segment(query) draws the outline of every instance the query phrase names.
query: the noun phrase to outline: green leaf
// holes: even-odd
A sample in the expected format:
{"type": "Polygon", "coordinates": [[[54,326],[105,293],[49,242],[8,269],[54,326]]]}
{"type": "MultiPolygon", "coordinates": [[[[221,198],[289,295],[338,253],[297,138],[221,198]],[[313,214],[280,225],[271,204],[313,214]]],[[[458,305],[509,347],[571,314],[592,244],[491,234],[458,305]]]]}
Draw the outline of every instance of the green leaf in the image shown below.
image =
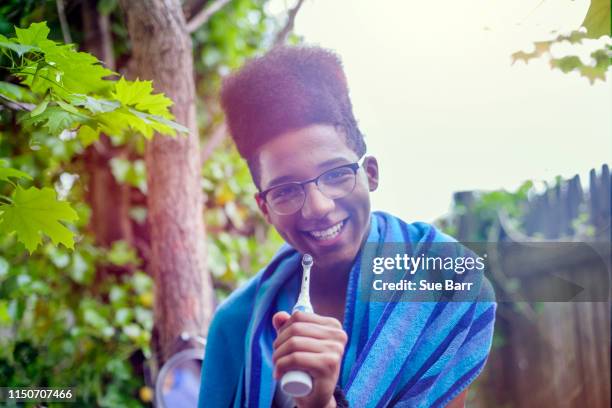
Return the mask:
{"type": "Polygon", "coordinates": [[[567,73],[573,70],[582,66],[583,64],[578,56],[567,56],[562,58],[553,60],[551,61],[551,65],[560,69],[562,72],[567,73]]]}
{"type": "Polygon", "coordinates": [[[78,124],[90,121],[90,118],[80,113],[76,114],[67,111],[58,106],[51,106],[42,113],[33,117],[26,117],[24,123],[30,124],[36,126],[42,126],[47,128],[52,135],[58,135],[64,130],[76,127],[78,124]]]}
{"type": "Polygon", "coordinates": [[[124,105],[134,107],[139,110],[148,112],[152,114],[161,116],[168,119],[172,119],[173,115],[167,110],[172,104],[171,100],[162,94],[152,94],[153,88],[151,81],[127,81],[122,77],[116,84],[115,91],[112,95],[124,105]]]}
{"type": "Polygon", "coordinates": [[[47,39],[48,35],[50,31],[45,21],[40,23],[32,23],[27,29],[15,28],[16,36],[18,41],[22,44],[35,46],[47,39]]]}
{"type": "Polygon", "coordinates": [[[106,92],[114,83],[103,78],[114,74],[114,72],[104,67],[97,58],[90,54],[83,52],[78,52],[73,49],[72,45],[58,45],[54,43],[43,50],[47,61],[52,64],[55,71],[61,73],[61,84],[68,92],[86,94],[106,92]]]}
{"type": "Polygon", "coordinates": [[[47,107],[49,102],[48,100],[44,100],[34,109],[30,112],[30,116],[33,117],[34,117],[44,112],[47,107]]]}
{"type": "Polygon", "coordinates": [[[141,271],[136,271],[131,278],[132,285],[134,286],[135,291],[139,294],[147,293],[151,291],[153,287],[153,282],[151,277],[145,273],[141,271]]]}
{"type": "Polygon", "coordinates": [[[0,35],[0,48],[4,48],[9,49],[15,52],[20,56],[30,51],[41,51],[38,47],[16,43],[11,39],[9,39],[2,35],[0,35]]]}
{"type": "Polygon", "coordinates": [[[37,38],[29,39],[25,40],[37,42],[39,51],[44,54],[44,58],[38,58],[36,62],[30,62],[21,66],[16,75],[23,79],[23,83],[31,87],[34,92],[43,93],[50,89],[62,97],[67,98],[74,93],[87,94],[108,92],[112,87],[114,82],[104,78],[115,74],[114,72],[104,67],[97,58],[90,54],[83,52],[77,52],[72,44],[62,45],[50,40],[37,38]]]}
{"type": "Polygon", "coordinates": [[[0,168],[0,181],[10,181],[9,178],[22,178],[30,180],[33,178],[28,174],[19,170],[13,168],[1,167],[0,168]]]}
{"type": "Polygon", "coordinates": [[[605,35],[610,36],[611,30],[611,4],[610,0],[592,0],[582,25],[587,29],[587,34],[589,38],[598,38],[605,35]]]}
{"type": "Polygon", "coordinates": [[[136,252],[126,241],[120,240],[114,242],[108,254],[108,259],[112,264],[120,266],[124,266],[129,264],[138,265],[141,263],[136,252]]]}
{"type": "Polygon", "coordinates": [[[119,136],[125,133],[128,128],[130,128],[142,134],[147,138],[151,138],[153,134],[153,128],[150,126],[142,119],[125,108],[123,107],[114,111],[101,114],[96,116],[96,119],[100,126],[101,131],[109,135],[115,136],[119,136]]]}
{"type": "Polygon", "coordinates": [[[4,300],[0,300],[0,326],[8,325],[11,323],[11,319],[9,311],[9,305],[8,301],[4,300]]]}
{"type": "Polygon", "coordinates": [[[92,326],[97,329],[101,330],[108,326],[109,324],[105,318],[101,315],[93,308],[86,308],[83,313],[83,318],[86,323],[92,326]]]}
{"type": "Polygon", "coordinates": [[[64,226],[60,221],[74,221],[78,219],[77,213],[71,207],[69,203],[57,200],[55,191],[50,188],[39,189],[33,186],[27,189],[17,186],[12,196],[13,203],[9,205],[0,205],[0,231],[7,233],[15,232],[18,240],[24,244],[31,254],[42,241],[42,234],[49,236],[55,245],[62,244],[69,248],[74,248],[73,232],[64,226]]]}
{"type": "MultiPolygon", "coordinates": [[[[171,127],[162,123],[157,119],[165,119],[161,117],[149,114],[135,110],[130,108],[129,111],[141,120],[147,127],[155,130],[163,134],[171,136],[175,136],[176,132],[171,127]]],[[[150,135],[144,135],[148,138],[150,138],[152,134],[152,131],[150,135]]],[[[171,123],[175,123],[170,121],[169,121],[171,123]]],[[[175,124],[179,126],[181,125],[175,124]]]]}
{"type": "Polygon", "coordinates": [[[59,106],[66,111],[76,114],[80,114],[79,110],[72,105],[66,103],[60,100],[58,100],[56,101],[59,106]]]}
{"type": "Polygon", "coordinates": [[[98,140],[99,136],[99,132],[86,125],[82,125],[79,129],[77,136],[81,142],[84,147],[86,147],[98,140]]]}
{"type": "Polygon", "coordinates": [[[81,94],[75,94],[70,96],[70,102],[77,106],[81,106],[95,114],[109,112],[113,111],[120,107],[120,103],[116,101],[101,99],[81,94]]]}
{"type": "Polygon", "coordinates": [[[34,98],[31,92],[27,88],[23,87],[7,82],[0,81],[0,94],[9,99],[13,101],[20,102],[33,102],[34,98]]]}
{"type": "Polygon", "coordinates": [[[182,125],[178,123],[157,115],[149,114],[135,110],[130,108],[129,111],[144,121],[144,123],[152,127],[152,128],[160,133],[170,136],[174,136],[176,133],[176,131],[184,133],[189,133],[189,129],[182,125]]]}

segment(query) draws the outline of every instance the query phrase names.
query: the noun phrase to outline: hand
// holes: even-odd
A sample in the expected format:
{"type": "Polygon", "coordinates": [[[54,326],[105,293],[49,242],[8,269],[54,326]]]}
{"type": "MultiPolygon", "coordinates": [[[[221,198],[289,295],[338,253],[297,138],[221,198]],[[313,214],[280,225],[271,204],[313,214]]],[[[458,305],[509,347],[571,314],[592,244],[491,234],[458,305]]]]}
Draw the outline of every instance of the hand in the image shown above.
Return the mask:
{"type": "Polygon", "coordinates": [[[333,318],[309,313],[297,312],[291,315],[285,312],[278,312],[273,317],[273,325],[277,332],[277,337],[273,344],[274,350],[273,356],[274,370],[274,378],[280,380],[284,373],[293,370],[300,370],[309,373],[313,380],[313,390],[307,396],[294,398],[299,407],[336,407],[333,393],[338,380],[344,350],[347,340],[347,336],[338,320],[333,318]]]}

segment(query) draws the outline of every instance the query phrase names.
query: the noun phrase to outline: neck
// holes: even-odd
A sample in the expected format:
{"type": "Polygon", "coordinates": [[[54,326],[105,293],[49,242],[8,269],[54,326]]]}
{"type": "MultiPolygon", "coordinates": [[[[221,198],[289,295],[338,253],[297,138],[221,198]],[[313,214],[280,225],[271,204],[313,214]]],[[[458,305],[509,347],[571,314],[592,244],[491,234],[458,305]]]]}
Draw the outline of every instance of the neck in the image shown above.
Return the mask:
{"type": "Polygon", "coordinates": [[[346,265],[314,265],[311,271],[311,293],[318,297],[331,295],[332,293],[335,298],[338,294],[345,293],[352,264],[346,265]]]}
{"type": "Polygon", "coordinates": [[[323,316],[327,316],[335,318],[342,324],[344,320],[344,311],[345,307],[347,286],[350,270],[350,266],[343,269],[335,268],[334,269],[314,268],[311,272],[311,289],[310,293],[311,303],[315,313],[323,316]]]}

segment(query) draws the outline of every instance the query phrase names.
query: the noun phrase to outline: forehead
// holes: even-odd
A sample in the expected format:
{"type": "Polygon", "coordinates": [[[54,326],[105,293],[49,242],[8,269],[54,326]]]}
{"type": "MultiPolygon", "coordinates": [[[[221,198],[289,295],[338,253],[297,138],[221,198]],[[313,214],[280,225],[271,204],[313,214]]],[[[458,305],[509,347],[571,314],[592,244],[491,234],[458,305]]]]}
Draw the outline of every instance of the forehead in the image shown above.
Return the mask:
{"type": "Polygon", "coordinates": [[[354,162],[358,160],[357,154],[348,147],[345,135],[335,127],[330,125],[318,124],[287,132],[272,139],[260,147],[258,151],[260,170],[261,188],[265,189],[280,182],[298,181],[315,177],[321,172],[333,167],[354,162]]]}

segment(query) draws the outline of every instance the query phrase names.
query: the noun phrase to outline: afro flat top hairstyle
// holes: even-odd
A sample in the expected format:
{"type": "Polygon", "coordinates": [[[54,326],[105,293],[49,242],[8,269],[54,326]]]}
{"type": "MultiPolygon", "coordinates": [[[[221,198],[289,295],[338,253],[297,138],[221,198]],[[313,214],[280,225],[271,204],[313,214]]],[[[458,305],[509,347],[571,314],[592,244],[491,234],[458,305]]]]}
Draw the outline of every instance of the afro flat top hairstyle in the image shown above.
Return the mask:
{"type": "Polygon", "coordinates": [[[224,80],[221,92],[221,102],[230,131],[240,154],[247,162],[256,185],[259,189],[259,165],[257,156],[258,148],[268,141],[288,131],[295,130],[315,124],[327,124],[339,127],[346,136],[347,144],[360,158],[366,152],[366,146],[353,113],[346,79],[339,57],[331,51],[316,47],[298,47],[282,46],[274,49],[261,57],[250,60],[241,69],[224,80]]]}

